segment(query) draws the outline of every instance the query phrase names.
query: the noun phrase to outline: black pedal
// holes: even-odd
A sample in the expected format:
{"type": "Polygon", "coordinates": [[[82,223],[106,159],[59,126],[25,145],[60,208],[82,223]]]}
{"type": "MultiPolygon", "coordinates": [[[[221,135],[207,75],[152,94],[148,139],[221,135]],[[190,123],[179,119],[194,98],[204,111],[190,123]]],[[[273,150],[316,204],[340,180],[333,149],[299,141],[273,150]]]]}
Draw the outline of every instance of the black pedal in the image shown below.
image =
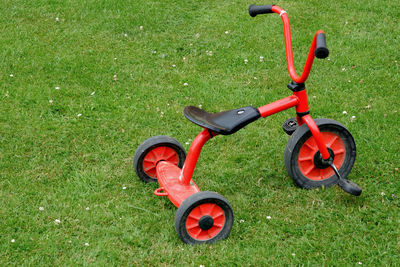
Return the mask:
{"type": "Polygon", "coordinates": [[[341,176],[335,165],[334,165],[332,160],[329,164],[332,169],[333,169],[335,173],[338,178],[338,186],[340,187],[346,192],[355,196],[360,196],[362,192],[362,188],[353,182],[347,179],[341,177],[341,176]]]}
{"type": "Polygon", "coordinates": [[[360,196],[362,192],[362,188],[353,182],[347,179],[343,179],[343,178],[339,180],[338,185],[346,192],[355,196],[360,196]]]}
{"type": "Polygon", "coordinates": [[[282,124],[282,127],[286,134],[291,135],[292,135],[295,130],[297,129],[298,125],[296,118],[291,118],[287,120],[282,124]]]}

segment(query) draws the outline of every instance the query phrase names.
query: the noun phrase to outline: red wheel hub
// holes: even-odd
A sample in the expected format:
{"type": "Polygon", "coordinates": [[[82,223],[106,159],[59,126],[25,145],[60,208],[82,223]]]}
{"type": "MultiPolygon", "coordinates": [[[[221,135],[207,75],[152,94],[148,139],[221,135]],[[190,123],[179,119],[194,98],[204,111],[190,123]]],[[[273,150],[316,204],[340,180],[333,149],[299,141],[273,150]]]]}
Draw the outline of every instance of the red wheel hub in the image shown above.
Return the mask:
{"type": "Polygon", "coordinates": [[[192,238],[199,240],[207,240],[212,238],[218,235],[223,228],[226,219],[225,214],[221,207],[216,204],[212,203],[205,203],[196,207],[190,212],[188,216],[185,224],[187,232],[192,238]]]}
{"type": "Polygon", "coordinates": [[[156,167],[158,162],[162,161],[166,161],[171,163],[175,165],[178,165],[179,161],[179,157],[176,151],[172,148],[165,146],[161,146],[153,149],[148,152],[145,156],[143,160],[143,165],[142,163],[143,170],[148,176],[152,178],[156,178],[156,167]]]}
{"type": "MultiPolygon", "coordinates": [[[[334,175],[334,171],[330,168],[319,168],[315,165],[314,161],[314,157],[318,150],[317,145],[313,136],[309,137],[300,149],[298,158],[298,162],[299,168],[302,174],[310,180],[319,181],[327,179],[334,175]]],[[[346,150],[343,142],[337,134],[329,132],[321,132],[325,144],[333,151],[334,157],[333,163],[339,171],[345,159],[346,150]]]]}

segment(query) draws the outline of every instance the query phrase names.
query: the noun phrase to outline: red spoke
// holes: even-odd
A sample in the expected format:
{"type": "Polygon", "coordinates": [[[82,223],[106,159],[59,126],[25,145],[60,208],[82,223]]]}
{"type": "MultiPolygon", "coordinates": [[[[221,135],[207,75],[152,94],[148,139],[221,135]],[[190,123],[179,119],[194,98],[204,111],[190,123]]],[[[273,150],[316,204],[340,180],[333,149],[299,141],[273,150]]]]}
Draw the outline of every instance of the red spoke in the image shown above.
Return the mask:
{"type": "Polygon", "coordinates": [[[311,172],[314,168],[316,166],[312,165],[311,165],[309,169],[308,169],[304,172],[307,176],[310,172],[311,174],[311,172]]]}
{"type": "Polygon", "coordinates": [[[213,226],[220,228],[224,227],[223,226],[223,224],[215,224],[215,222],[213,226]]]}
{"type": "Polygon", "coordinates": [[[155,159],[151,159],[145,158],[144,161],[145,162],[153,163],[153,165],[155,161],[153,160],[155,159]]]}
{"type": "Polygon", "coordinates": [[[222,230],[222,226],[220,225],[216,226],[214,223],[213,227],[208,230],[208,233],[210,237],[214,237],[218,235],[221,231],[222,230]]]}
{"type": "Polygon", "coordinates": [[[324,173],[323,169],[319,169],[320,176],[321,178],[319,179],[323,180],[324,178],[324,173]]]}
{"type": "Polygon", "coordinates": [[[212,216],[212,217],[214,220],[219,217],[223,216],[224,214],[225,213],[221,212],[217,214],[212,216]]]}
{"type": "Polygon", "coordinates": [[[175,157],[176,153],[172,152],[170,154],[166,154],[168,155],[163,158],[167,161],[174,157],[175,157]]]}
{"type": "Polygon", "coordinates": [[[197,217],[199,220],[202,216],[202,214],[200,209],[198,205],[196,208],[194,208],[190,214],[197,217]]]}
{"type": "Polygon", "coordinates": [[[309,142],[306,142],[305,145],[310,148],[310,149],[314,151],[315,149],[316,148],[311,145],[307,143],[309,142]]]}
{"type": "Polygon", "coordinates": [[[335,151],[334,150],[334,154],[337,155],[345,153],[345,149],[339,149],[335,151]]]}
{"type": "Polygon", "coordinates": [[[154,161],[155,162],[159,161],[158,160],[158,155],[153,151],[155,150],[151,150],[150,153],[153,155],[154,161]]]}
{"type": "Polygon", "coordinates": [[[329,140],[327,146],[330,147],[332,146],[334,142],[338,139],[338,136],[334,136],[330,139],[332,140],[329,140]]]}
{"type": "Polygon", "coordinates": [[[211,234],[210,231],[212,229],[208,230],[207,229],[207,234],[209,238],[212,238],[213,236],[212,232],[211,234]]]}
{"type": "Polygon", "coordinates": [[[165,152],[167,151],[167,147],[163,146],[165,147],[161,147],[162,149],[161,153],[160,154],[159,152],[160,158],[165,158],[165,152]]]}
{"type": "Polygon", "coordinates": [[[189,230],[193,229],[197,227],[199,227],[198,223],[194,223],[194,224],[187,226],[186,225],[187,230],[189,230]]]}
{"type": "Polygon", "coordinates": [[[214,208],[215,208],[216,204],[207,204],[209,205],[204,205],[205,211],[205,212],[207,215],[211,215],[212,216],[214,208]]]}
{"type": "Polygon", "coordinates": [[[202,205],[198,206],[198,207],[202,216],[206,215],[205,214],[204,205],[202,205]]]}
{"type": "Polygon", "coordinates": [[[196,234],[195,232],[194,234],[194,236],[197,240],[198,235],[199,236],[202,231],[202,230],[200,227],[199,229],[196,234]]]}
{"type": "Polygon", "coordinates": [[[314,157],[312,156],[305,156],[303,157],[299,157],[299,161],[306,161],[313,160],[314,157]]]}
{"type": "Polygon", "coordinates": [[[145,169],[143,170],[146,172],[147,172],[155,168],[155,166],[151,166],[145,169]]]}
{"type": "Polygon", "coordinates": [[[214,213],[219,211],[218,210],[217,208],[219,207],[215,204],[213,204],[210,210],[210,213],[211,217],[214,217],[214,213]]]}
{"type": "Polygon", "coordinates": [[[188,216],[188,217],[198,221],[199,219],[200,221],[200,218],[196,216],[194,216],[191,212],[188,216]]]}

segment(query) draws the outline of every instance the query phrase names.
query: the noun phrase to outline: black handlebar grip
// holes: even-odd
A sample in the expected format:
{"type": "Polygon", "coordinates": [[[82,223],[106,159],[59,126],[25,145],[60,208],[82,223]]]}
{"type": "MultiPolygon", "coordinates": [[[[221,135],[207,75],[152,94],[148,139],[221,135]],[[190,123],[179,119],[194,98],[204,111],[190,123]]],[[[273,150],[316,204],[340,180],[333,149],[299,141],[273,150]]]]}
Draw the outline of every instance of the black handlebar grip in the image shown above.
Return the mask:
{"type": "Polygon", "coordinates": [[[258,6],[253,4],[249,6],[249,15],[253,17],[255,17],[257,15],[262,14],[273,13],[272,9],[273,5],[266,5],[258,6]]]}
{"type": "Polygon", "coordinates": [[[327,47],[326,46],[326,41],[325,34],[323,33],[318,33],[316,37],[316,48],[314,52],[314,53],[316,57],[322,59],[328,57],[329,53],[329,51],[327,47]]]}

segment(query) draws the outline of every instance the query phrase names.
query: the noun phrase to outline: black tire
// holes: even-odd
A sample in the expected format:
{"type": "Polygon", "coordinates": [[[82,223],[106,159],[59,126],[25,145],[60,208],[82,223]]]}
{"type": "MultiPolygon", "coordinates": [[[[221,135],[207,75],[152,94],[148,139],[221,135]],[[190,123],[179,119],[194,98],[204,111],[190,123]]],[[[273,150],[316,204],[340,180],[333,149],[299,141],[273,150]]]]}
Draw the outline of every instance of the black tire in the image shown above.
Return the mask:
{"type": "Polygon", "coordinates": [[[212,243],[227,238],[232,228],[234,219],[232,208],[227,200],[217,193],[208,191],[203,191],[192,195],[183,201],[176,212],[175,221],[175,227],[178,235],[183,242],[194,245],[195,244],[212,243]],[[192,223],[188,230],[186,223],[187,224],[192,223]],[[197,219],[194,219],[193,214],[197,215],[197,219]],[[198,232],[197,236],[195,236],[194,232],[198,232]]]}
{"type": "Polygon", "coordinates": [[[154,165],[151,170],[144,170],[143,166],[146,156],[150,153],[160,152],[162,147],[166,151],[172,153],[170,149],[172,149],[176,153],[171,160],[171,162],[181,168],[183,167],[185,161],[186,155],[185,149],[183,147],[177,140],[171,137],[167,136],[156,136],[148,139],[141,144],[137,149],[134,155],[133,160],[133,164],[135,171],[137,175],[142,181],[147,182],[158,182],[155,173],[155,167],[158,161],[164,160],[169,161],[162,153],[164,152],[159,153],[159,154],[153,163],[148,163],[154,165]]]}
{"type": "MultiPolygon", "coordinates": [[[[286,168],[289,175],[297,186],[307,189],[317,188],[322,186],[329,187],[338,183],[338,179],[331,168],[318,164],[317,155],[318,151],[313,155],[314,151],[310,147],[308,155],[311,159],[306,159],[303,155],[307,154],[306,148],[301,148],[310,145],[312,133],[306,124],[303,124],[292,134],[287,144],[284,154],[284,159],[286,168]],[[306,172],[303,166],[310,166],[306,172]],[[303,158],[299,161],[300,150],[303,158]],[[320,173],[322,178],[318,180],[318,173],[320,173]]],[[[340,123],[330,119],[316,119],[315,121],[325,139],[332,140],[332,150],[328,145],[328,150],[334,158],[334,163],[342,177],[346,178],[350,172],[354,164],[356,157],[356,147],[354,139],[348,129],[340,123]]]]}

